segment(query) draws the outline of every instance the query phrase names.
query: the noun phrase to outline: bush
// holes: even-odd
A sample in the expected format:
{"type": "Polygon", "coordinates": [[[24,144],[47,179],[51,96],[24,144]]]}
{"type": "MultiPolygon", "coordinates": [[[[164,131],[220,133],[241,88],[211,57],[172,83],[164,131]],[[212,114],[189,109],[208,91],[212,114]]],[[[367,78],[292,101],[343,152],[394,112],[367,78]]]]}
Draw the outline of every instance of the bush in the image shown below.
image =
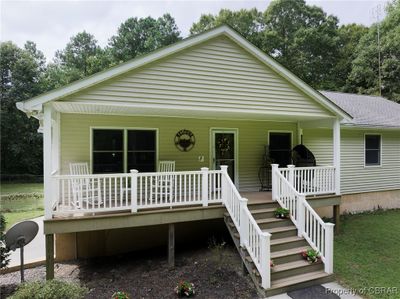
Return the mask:
{"type": "Polygon", "coordinates": [[[180,281],[175,288],[175,293],[180,297],[190,297],[194,296],[195,293],[194,284],[186,281],[180,281]]]}
{"type": "Polygon", "coordinates": [[[125,292],[121,291],[119,291],[115,292],[112,296],[111,299],[129,299],[129,295],[125,292]]]}
{"type": "Polygon", "coordinates": [[[83,299],[88,292],[88,290],[86,287],[82,287],[75,283],[71,283],[55,280],[51,280],[46,282],[32,282],[24,283],[20,285],[15,293],[9,298],[12,299],[83,299]]]}
{"type": "Polygon", "coordinates": [[[9,251],[6,247],[5,240],[5,234],[4,234],[6,223],[5,218],[3,214],[0,214],[0,267],[1,269],[6,268],[9,262],[9,255],[10,255],[9,251]]]}

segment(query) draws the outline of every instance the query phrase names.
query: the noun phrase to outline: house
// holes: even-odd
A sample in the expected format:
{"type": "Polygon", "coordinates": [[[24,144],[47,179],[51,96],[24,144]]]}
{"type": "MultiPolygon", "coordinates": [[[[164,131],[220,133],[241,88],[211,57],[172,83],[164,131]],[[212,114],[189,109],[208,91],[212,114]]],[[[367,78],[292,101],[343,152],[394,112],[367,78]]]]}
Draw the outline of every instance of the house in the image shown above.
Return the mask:
{"type": "Polygon", "coordinates": [[[223,219],[256,286],[261,293],[270,295],[304,286],[331,280],[333,271],[333,224],[324,222],[321,218],[327,207],[334,206],[334,219],[338,218],[340,204],[343,211],[358,211],[377,207],[400,208],[400,105],[378,97],[316,91],[227,26],[221,26],[16,105],[18,109],[39,120],[44,139],[45,230],[46,238],[47,278],[54,276],[54,234],[56,259],[63,259],[104,255],[163,244],[168,235],[169,261],[173,265],[175,238],[213,234],[223,219]],[[309,151],[302,168],[292,165],[292,148],[302,143],[309,151]],[[300,252],[310,247],[320,252],[323,264],[309,264],[301,259],[300,252]],[[290,209],[289,219],[276,219],[273,212],[280,206],[290,209]],[[175,171],[159,171],[159,161],[174,161],[175,171]],[[88,168],[79,174],[69,172],[72,164],[88,168]],[[270,176],[272,192],[259,192],[261,183],[268,185],[270,176]],[[269,265],[272,258],[276,264],[272,272],[269,265]]]}

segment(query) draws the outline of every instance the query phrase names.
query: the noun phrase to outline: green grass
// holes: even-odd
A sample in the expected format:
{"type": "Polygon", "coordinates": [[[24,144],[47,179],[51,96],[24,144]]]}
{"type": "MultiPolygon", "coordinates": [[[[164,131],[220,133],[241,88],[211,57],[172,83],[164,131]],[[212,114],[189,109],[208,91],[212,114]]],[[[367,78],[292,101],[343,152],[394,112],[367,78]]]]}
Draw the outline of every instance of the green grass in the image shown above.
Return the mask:
{"type": "Polygon", "coordinates": [[[8,229],[14,224],[20,221],[35,218],[44,215],[43,204],[43,184],[31,183],[25,183],[27,184],[19,183],[15,184],[11,183],[1,183],[1,207],[0,211],[4,214],[7,222],[6,228],[8,229]]]}
{"type": "Polygon", "coordinates": [[[44,210],[31,210],[29,211],[12,212],[4,213],[4,214],[6,221],[6,229],[8,229],[14,224],[21,221],[30,219],[38,217],[44,215],[44,210]]]}
{"type": "Polygon", "coordinates": [[[43,193],[43,183],[2,183],[1,186],[1,195],[6,195],[16,193],[43,193]]]}
{"type": "Polygon", "coordinates": [[[335,253],[334,257],[335,267],[335,271],[341,283],[356,290],[366,288],[367,292],[360,295],[366,298],[400,298],[400,210],[390,210],[388,211],[378,211],[371,213],[347,216],[342,219],[340,235],[335,236],[335,253]],[[372,287],[397,287],[397,293],[389,294],[375,293],[368,288],[372,287]]]}

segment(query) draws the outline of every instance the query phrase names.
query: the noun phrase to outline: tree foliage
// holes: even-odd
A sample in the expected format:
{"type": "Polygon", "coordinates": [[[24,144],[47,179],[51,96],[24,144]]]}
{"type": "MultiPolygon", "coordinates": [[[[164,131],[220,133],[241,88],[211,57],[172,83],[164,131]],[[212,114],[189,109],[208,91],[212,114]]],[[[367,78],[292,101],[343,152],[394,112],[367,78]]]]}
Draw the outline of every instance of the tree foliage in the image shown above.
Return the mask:
{"type": "Polygon", "coordinates": [[[0,214],[0,269],[6,268],[7,267],[9,263],[9,259],[10,253],[8,249],[6,248],[5,239],[5,233],[6,222],[4,214],[0,214]]]}
{"type": "Polygon", "coordinates": [[[400,87],[399,83],[400,73],[400,0],[395,0],[386,7],[387,14],[383,21],[370,27],[369,31],[360,40],[355,52],[355,58],[352,63],[351,71],[347,81],[346,90],[354,92],[372,94],[379,94],[380,88],[383,95],[395,101],[400,101],[400,87]],[[381,87],[379,87],[379,64],[378,53],[381,52],[381,61],[380,65],[381,71],[381,87]],[[378,30],[378,25],[380,32],[380,48],[377,41],[378,30]]]}
{"type": "Polygon", "coordinates": [[[25,100],[35,96],[43,92],[41,84],[41,78],[45,69],[45,60],[42,52],[38,51],[35,44],[28,41],[22,49],[11,42],[0,43],[1,96],[0,94],[1,106],[1,170],[2,174],[19,173],[42,174],[42,135],[37,133],[38,123],[33,118],[27,119],[25,115],[16,109],[16,102],[25,100]]]}
{"type": "Polygon", "coordinates": [[[174,19],[168,14],[164,14],[161,18],[155,19],[151,17],[141,18],[130,18],[120,25],[118,29],[117,35],[111,37],[109,44],[109,50],[114,61],[118,63],[126,61],[140,55],[147,53],[164,46],[174,43],[180,39],[180,33],[174,19]]]}

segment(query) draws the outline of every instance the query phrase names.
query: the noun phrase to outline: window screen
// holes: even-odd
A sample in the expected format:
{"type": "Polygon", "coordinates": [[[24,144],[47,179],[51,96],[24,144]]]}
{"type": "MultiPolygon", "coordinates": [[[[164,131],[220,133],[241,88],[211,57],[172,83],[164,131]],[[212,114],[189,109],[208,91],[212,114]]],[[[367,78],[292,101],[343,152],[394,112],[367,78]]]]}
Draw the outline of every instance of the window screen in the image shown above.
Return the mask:
{"type": "Polygon", "coordinates": [[[128,151],[127,155],[128,159],[128,163],[127,167],[128,171],[131,169],[136,169],[140,172],[152,172],[156,171],[156,132],[153,130],[128,130],[127,137],[128,135],[128,151]]]}

